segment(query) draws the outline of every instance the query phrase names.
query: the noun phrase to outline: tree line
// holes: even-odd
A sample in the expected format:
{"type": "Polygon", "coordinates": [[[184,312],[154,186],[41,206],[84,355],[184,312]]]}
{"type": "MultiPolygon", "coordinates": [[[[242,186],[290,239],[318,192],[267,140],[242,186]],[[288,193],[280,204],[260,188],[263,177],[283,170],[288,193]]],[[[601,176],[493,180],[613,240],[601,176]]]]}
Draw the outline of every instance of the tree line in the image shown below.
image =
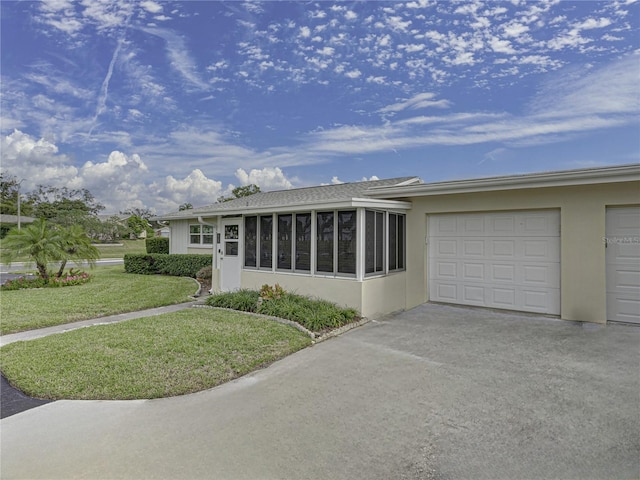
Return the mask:
{"type": "MultiPolygon", "coordinates": [[[[47,224],[65,228],[73,226],[80,226],[92,240],[102,242],[113,242],[123,238],[128,238],[132,235],[139,236],[145,231],[152,236],[153,231],[148,221],[152,216],[152,212],[146,208],[133,208],[120,212],[120,216],[114,215],[104,219],[98,216],[105,208],[93,195],[87,188],[73,189],[65,187],[56,187],[39,184],[33,192],[20,193],[20,183],[15,176],[2,172],[0,176],[0,213],[6,215],[18,215],[18,207],[21,215],[45,220],[47,224]]],[[[0,238],[4,238],[12,226],[3,224],[1,227],[0,238]]]]}

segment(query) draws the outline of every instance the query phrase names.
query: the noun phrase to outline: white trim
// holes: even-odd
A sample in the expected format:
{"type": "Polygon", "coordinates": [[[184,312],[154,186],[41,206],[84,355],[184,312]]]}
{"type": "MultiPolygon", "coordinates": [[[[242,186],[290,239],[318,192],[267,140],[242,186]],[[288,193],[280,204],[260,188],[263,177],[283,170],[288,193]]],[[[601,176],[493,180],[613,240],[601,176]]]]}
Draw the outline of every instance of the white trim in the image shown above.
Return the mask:
{"type": "Polygon", "coordinates": [[[398,196],[405,197],[426,196],[502,190],[510,190],[532,188],[571,186],[636,181],[640,180],[640,164],[632,164],[610,167],[560,171],[460,180],[438,182],[400,187],[374,187],[367,191],[367,195],[379,198],[398,196]]]}
{"type": "Polygon", "coordinates": [[[281,206],[273,205],[242,207],[236,209],[203,211],[187,216],[174,217],[170,216],[162,217],[156,217],[168,220],[196,220],[203,217],[238,215],[256,215],[274,213],[295,213],[301,211],[310,211],[315,210],[319,211],[361,207],[400,210],[410,210],[413,205],[409,202],[372,198],[353,198],[348,200],[334,201],[328,202],[324,201],[312,203],[303,202],[281,206]]]}

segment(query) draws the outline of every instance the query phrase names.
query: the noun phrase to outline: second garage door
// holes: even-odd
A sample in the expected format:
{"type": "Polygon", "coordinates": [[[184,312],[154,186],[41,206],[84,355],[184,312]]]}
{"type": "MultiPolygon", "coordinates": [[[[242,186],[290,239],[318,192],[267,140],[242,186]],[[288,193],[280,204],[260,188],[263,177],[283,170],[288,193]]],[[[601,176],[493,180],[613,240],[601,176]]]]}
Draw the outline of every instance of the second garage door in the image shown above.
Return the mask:
{"type": "Polygon", "coordinates": [[[428,261],[429,295],[431,301],[551,314],[560,314],[560,214],[558,210],[499,212],[463,214],[441,214],[429,216],[428,261]]]}

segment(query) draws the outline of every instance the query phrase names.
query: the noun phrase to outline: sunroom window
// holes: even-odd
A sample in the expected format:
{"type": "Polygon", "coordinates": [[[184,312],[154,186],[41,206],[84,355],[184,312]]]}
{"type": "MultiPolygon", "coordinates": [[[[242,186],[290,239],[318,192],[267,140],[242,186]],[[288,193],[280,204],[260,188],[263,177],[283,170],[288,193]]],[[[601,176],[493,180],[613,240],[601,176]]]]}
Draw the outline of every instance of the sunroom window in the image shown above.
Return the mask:
{"type": "Polygon", "coordinates": [[[246,216],[244,220],[244,267],[304,273],[311,273],[312,254],[315,260],[314,272],[323,275],[356,276],[358,269],[358,251],[363,250],[363,267],[365,275],[380,275],[390,271],[405,270],[405,215],[383,211],[364,210],[364,243],[360,249],[358,243],[358,213],[356,209],[323,211],[315,213],[286,213],[271,215],[246,216]],[[315,235],[312,235],[312,226],[315,226],[315,235]]]}
{"type": "Polygon", "coordinates": [[[385,253],[384,249],[385,245],[384,237],[385,225],[385,213],[378,211],[366,210],[365,215],[365,273],[370,274],[379,273],[384,271],[385,267],[384,263],[385,253]]]}

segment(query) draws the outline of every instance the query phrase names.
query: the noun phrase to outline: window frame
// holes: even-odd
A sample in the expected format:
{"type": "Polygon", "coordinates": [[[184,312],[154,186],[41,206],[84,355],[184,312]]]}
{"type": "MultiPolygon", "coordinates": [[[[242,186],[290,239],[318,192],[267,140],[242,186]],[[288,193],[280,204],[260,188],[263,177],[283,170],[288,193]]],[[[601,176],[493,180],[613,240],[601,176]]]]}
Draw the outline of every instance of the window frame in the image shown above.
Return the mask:
{"type": "Polygon", "coordinates": [[[213,248],[214,243],[215,226],[204,224],[198,223],[190,223],[188,228],[189,232],[189,247],[213,248]],[[195,243],[192,241],[195,236],[198,236],[199,242],[195,243]],[[204,241],[206,237],[211,237],[211,243],[204,241]],[[192,231],[195,228],[197,228],[197,232],[192,231]]]}
{"type": "Polygon", "coordinates": [[[406,270],[406,214],[396,211],[363,207],[334,208],[264,214],[257,213],[243,216],[244,227],[243,240],[244,253],[242,263],[242,269],[268,271],[273,273],[300,274],[315,277],[352,278],[363,280],[406,270]],[[320,254],[331,253],[331,265],[319,265],[320,254]],[[270,250],[271,264],[263,264],[263,249],[270,250]],[[304,254],[309,253],[308,261],[299,262],[298,255],[301,246],[304,254]],[[372,234],[374,239],[374,252],[368,252],[367,246],[372,234]],[[247,259],[253,253],[255,257],[255,265],[247,265],[247,259]],[[367,272],[367,263],[374,261],[374,270],[367,272]],[[319,252],[320,242],[325,242],[326,252],[319,252]],[[262,232],[268,222],[270,233],[262,232]],[[303,237],[299,238],[299,228],[304,228],[303,237]],[[369,225],[368,218],[374,218],[374,225],[369,225]],[[247,242],[249,233],[256,237],[247,242]],[[300,269],[300,262],[304,265],[307,269],[300,269]],[[319,225],[324,218],[328,223],[319,225]],[[349,258],[340,258],[346,253],[349,258]],[[255,232],[250,227],[254,224],[255,232]]]}

